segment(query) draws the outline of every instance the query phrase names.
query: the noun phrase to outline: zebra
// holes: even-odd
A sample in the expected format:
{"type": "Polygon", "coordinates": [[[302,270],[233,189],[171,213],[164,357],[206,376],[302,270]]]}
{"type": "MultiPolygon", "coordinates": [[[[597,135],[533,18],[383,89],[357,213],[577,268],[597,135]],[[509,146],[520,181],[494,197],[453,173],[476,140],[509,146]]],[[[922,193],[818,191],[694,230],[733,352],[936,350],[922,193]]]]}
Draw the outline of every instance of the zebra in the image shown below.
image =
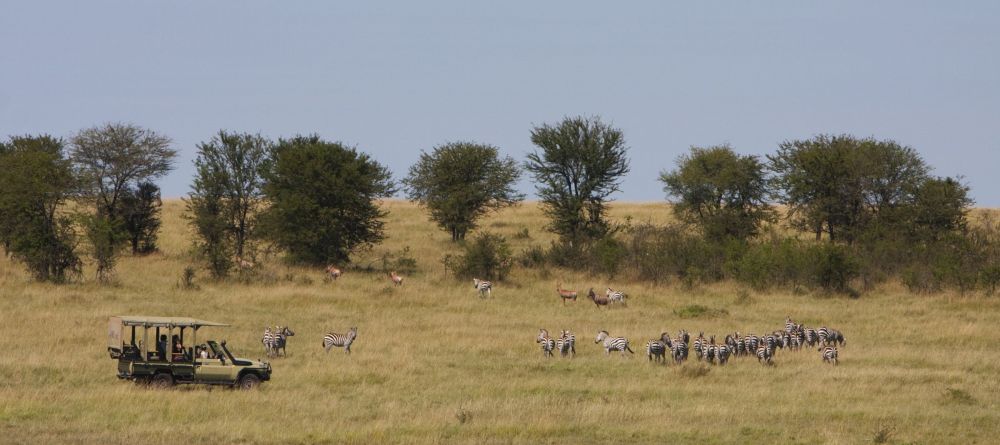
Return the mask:
{"type": "Polygon", "coordinates": [[[715,354],[717,358],[720,365],[726,365],[727,362],[731,354],[732,350],[728,345],[720,345],[715,348],[716,349],[715,354]]]}
{"type": "Polygon", "coordinates": [[[477,289],[481,298],[491,297],[492,283],[488,281],[482,280],[477,279],[479,278],[474,278],[474,288],[477,289]]]}
{"type": "Polygon", "coordinates": [[[716,358],[717,346],[715,343],[715,337],[713,334],[710,339],[707,345],[703,343],[702,346],[702,352],[705,358],[709,364],[714,364],[715,358],[716,358]]]}
{"type": "Polygon", "coordinates": [[[703,332],[699,332],[699,336],[695,340],[693,345],[693,349],[695,353],[695,355],[700,362],[704,357],[704,350],[707,345],[704,336],[703,332]]]}
{"type": "Polygon", "coordinates": [[[266,356],[271,357],[275,351],[274,344],[274,340],[275,336],[270,327],[265,327],[265,329],[261,340],[265,350],[266,356]]]}
{"type": "Polygon", "coordinates": [[[785,326],[784,330],[788,333],[791,333],[796,330],[797,326],[794,322],[790,317],[786,317],[785,326]]]}
{"type": "Polygon", "coordinates": [[[544,357],[553,357],[553,349],[555,349],[555,342],[550,336],[546,329],[540,329],[537,337],[536,338],[536,343],[539,343],[544,357]]]}
{"type": "Polygon", "coordinates": [[[623,292],[619,291],[615,291],[609,287],[606,292],[606,296],[611,303],[620,303],[624,306],[627,306],[626,300],[628,296],[623,292]]]}
{"type": "Polygon", "coordinates": [[[395,286],[402,286],[403,282],[403,277],[399,275],[394,271],[392,271],[389,275],[389,277],[395,286]]]}
{"type": "Polygon", "coordinates": [[[804,329],[805,343],[810,347],[815,346],[819,339],[816,330],[810,328],[804,329]]]}
{"type": "Polygon", "coordinates": [[[773,350],[769,348],[763,344],[760,344],[756,350],[756,354],[760,363],[767,365],[772,365],[773,363],[772,359],[773,355],[773,350]]]}
{"type": "Polygon", "coordinates": [[[352,327],[346,334],[332,333],[332,332],[325,335],[322,343],[325,350],[328,353],[332,347],[336,346],[344,348],[347,354],[350,354],[350,348],[357,336],[357,327],[352,327]]]}
{"type": "Polygon", "coordinates": [[[683,340],[683,337],[678,337],[673,343],[671,349],[671,353],[676,364],[680,364],[687,359],[688,353],[688,347],[687,342],[683,340]]]}
{"type": "Polygon", "coordinates": [[[279,350],[283,356],[287,355],[286,347],[287,341],[287,337],[296,335],[288,326],[282,327],[276,326],[273,336],[272,347],[275,356],[279,355],[279,350]]]}
{"type": "Polygon", "coordinates": [[[621,352],[623,357],[626,350],[630,353],[635,353],[630,349],[628,340],[623,337],[611,337],[607,331],[601,330],[603,331],[599,331],[595,339],[595,343],[602,343],[606,351],[606,355],[609,355],[612,350],[616,350],[621,352]]]}
{"type": "Polygon", "coordinates": [[[830,342],[836,345],[844,346],[846,342],[844,337],[842,333],[838,330],[831,329],[830,332],[830,339],[829,337],[830,342]]]}
{"type": "Polygon", "coordinates": [[[679,330],[678,336],[679,340],[686,344],[691,342],[690,341],[690,337],[689,333],[685,330],[681,329],[683,330],[679,330]]]}
{"type": "Polygon", "coordinates": [[[665,361],[665,353],[667,348],[665,343],[661,340],[658,339],[648,340],[646,347],[647,351],[647,356],[650,361],[663,362],[665,361]]]}
{"type": "Polygon", "coordinates": [[[559,350],[562,356],[566,356],[570,352],[575,358],[575,335],[568,330],[562,330],[560,337],[556,341],[556,349],[559,350]]]}
{"type": "Polygon", "coordinates": [[[822,357],[824,362],[828,362],[834,365],[838,365],[838,352],[836,347],[826,346],[822,351],[822,357]]]}

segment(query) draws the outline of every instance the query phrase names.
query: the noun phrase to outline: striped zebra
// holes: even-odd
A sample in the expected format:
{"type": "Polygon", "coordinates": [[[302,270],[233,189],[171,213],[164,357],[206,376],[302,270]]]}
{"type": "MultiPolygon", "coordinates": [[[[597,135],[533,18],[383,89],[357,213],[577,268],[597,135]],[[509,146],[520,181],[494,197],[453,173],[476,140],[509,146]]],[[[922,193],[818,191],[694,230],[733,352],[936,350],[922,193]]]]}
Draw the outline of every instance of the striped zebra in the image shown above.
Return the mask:
{"type": "Polygon", "coordinates": [[[650,361],[655,361],[659,363],[665,362],[665,356],[667,348],[665,342],[659,339],[648,340],[646,347],[647,352],[647,356],[650,361]]]}
{"type": "Polygon", "coordinates": [[[287,337],[294,336],[295,334],[288,326],[282,327],[276,326],[273,336],[272,344],[272,348],[275,356],[279,355],[279,351],[282,356],[287,355],[286,349],[287,341],[287,337]]]}
{"type": "Polygon", "coordinates": [[[678,337],[673,343],[671,347],[671,353],[674,360],[676,364],[681,364],[687,359],[688,355],[688,346],[687,342],[683,340],[683,337],[678,337]]]}
{"type": "Polygon", "coordinates": [[[707,362],[713,365],[716,357],[717,347],[715,343],[715,335],[711,336],[708,344],[702,344],[702,352],[707,362]]]}
{"type": "Polygon", "coordinates": [[[540,329],[537,337],[536,338],[536,343],[540,344],[541,349],[544,357],[553,357],[553,352],[552,352],[555,348],[555,342],[550,336],[546,329],[540,329]]]}
{"type": "Polygon", "coordinates": [[[561,355],[565,356],[570,353],[575,357],[575,335],[568,330],[562,330],[560,337],[556,341],[556,349],[559,350],[561,355]]]}
{"type": "Polygon", "coordinates": [[[846,342],[844,337],[842,333],[838,330],[830,329],[830,343],[837,345],[844,346],[846,342]]]}
{"type": "Polygon", "coordinates": [[[690,343],[690,337],[689,333],[685,330],[681,329],[683,330],[679,330],[678,338],[684,343],[686,344],[690,343]]]}
{"type": "Polygon", "coordinates": [[[606,355],[609,355],[612,350],[620,351],[623,357],[625,352],[634,353],[630,348],[628,340],[623,337],[611,337],[607,331],[601,330],[603,331],[599,331],[595,339],[595,343],[602,343],[606,351],[606,355]]]}
{"type": "Polygon", "coordinates": [[[819,339],[816,330],[809,328],[804,329],[805,343],[810,347],[816,346],[819,339]]]}
{"type": "Polygon", "coordinates": [[[838,344],[843,345],[844,341],[843,336],[838,330],[828,328],[824,326],[817,330],[818,342],[820,344],[820,348],[834,344],[834,345],[838,344]]]}
{"type": "Polygon", "coordinates": [[[756,354],[759,362],[765,365],[772,365],[773,363],[772,359],[773,355],[773,350],[769,348],[763,344],[760,344],[756,350],[756,354]]]}
{"type": "Polygon", "coordinates": [[[483,280],[479,280],[478,278],[474,278],[474,288],[478,291],[481,298],[491,297],[491,292],[492,286],[491,282],[483,280]]]}
{"type": "Polygon", "coordinates": [[[698,360],[701,361],[704,357],[704,350],[707,345],[703,332],[699,332],[699,336],[695,340],[693,345],[693,349],[698,360]]]}
{"type": "Polygon", "coordinates": [[[623,292],[619,291],[615,291],[609,287],[606,291],[606,296],[611,303],[620,303],[624,306],[627,306],[626,300],[628,296],[623,292]]]}
{"type": "Polygon", "coordinates": [[[834,365],[838,365],[838,352],[836,347],[826,346],[822,351],[822,357],[824,362],[828,362],[834,365]]]}
{"type": "Polygon", "coordinates": [[[791,333],[796,330],[797,326],[795,322],[789,317],[786,317],[785,326],[784,330],[788,333],[791,333]]]}
{"type": "Polygon", "coordinates": [[[731,354],[733,350],[727,345],[718,345],[715,349],[715,354],[718,361],[720,365],[726,365],[731,354]]]}
{"type": "Polygon", "coordinates": [[[269,357],[272,357],[275,350],[274,347],[274,340],[275,336],[270,327],[265,327],[265,329],[261,340],[265,350],[265,354],[269,357]]]}
{"type": "Polygon", "coordinates": [[[750,333],[745,338],[745,345],[747,354],[755,354],[758,347],[760,343],[760,339],[754,334],[750,333]]]}
{"type": "Polygon", "coordinates": [[[325,335],[323,339],[323,346],[326,352],[328,353],[332,347],[343,347],[347,354],[350,354],[350,348],[357,336],[357,327],[352,327],[346,334],[332,333],[332,332],[325,335]]]}

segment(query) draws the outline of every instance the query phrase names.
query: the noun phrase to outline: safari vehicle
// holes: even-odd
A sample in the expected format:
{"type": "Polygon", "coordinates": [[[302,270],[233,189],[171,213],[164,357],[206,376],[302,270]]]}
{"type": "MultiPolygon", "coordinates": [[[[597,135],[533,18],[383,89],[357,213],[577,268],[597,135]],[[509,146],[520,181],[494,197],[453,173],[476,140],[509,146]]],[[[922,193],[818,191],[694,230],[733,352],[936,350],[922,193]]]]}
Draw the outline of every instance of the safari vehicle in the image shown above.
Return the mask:
{"type": "Polygon", "coordinates": [[[160,388],[167,388],[179,383],[190,383],[233,386],[244,389],[251,389],[270,379],[272,370],[269,363],[234,357],[227,347],[225,341],[209,340],[195,347],[185,347],[185,345],[197,345],[197,331],[203,327],[224,327],[228,324],[181,317],[116,316],[109,319],[108,332],[108,350],[111,358],[118,361],[118,377],[160,388]]]}

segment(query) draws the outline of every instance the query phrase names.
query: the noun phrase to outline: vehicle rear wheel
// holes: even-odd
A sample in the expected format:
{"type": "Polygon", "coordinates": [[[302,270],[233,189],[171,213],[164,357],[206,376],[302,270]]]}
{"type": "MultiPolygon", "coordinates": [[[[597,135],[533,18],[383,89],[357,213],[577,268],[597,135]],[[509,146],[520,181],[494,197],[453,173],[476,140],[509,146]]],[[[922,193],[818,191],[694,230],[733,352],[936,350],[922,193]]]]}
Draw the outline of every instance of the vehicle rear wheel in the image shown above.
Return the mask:
{"type": "Polygon", "coordinates": [[[159,389],[166,389],[172,387],[174,384],[174,380],[171,374],[167,373],[159,373],[154,376],[151,383],[152,387],[159,389]]]}
{"type": "Polygon", "coordinates": [[[255,374],[251,373],[247,373],[240,378],[237,383],[237,387],[242,390],[250,390],[254,389],[258,387],[261,381],[259,377],[255,374]]]}

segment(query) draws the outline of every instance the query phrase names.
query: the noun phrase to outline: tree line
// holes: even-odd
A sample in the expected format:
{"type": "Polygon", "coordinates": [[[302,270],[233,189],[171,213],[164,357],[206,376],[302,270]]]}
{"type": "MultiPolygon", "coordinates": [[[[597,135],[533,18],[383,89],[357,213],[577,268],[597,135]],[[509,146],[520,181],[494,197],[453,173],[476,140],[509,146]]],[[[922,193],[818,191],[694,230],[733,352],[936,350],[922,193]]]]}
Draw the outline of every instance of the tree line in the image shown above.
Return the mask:
{"type": "MultiPolygon", "coordinates": [[[[936,177],[917,151],[890,140],[831,134],[781,142],[774,153],[763,157],[739,154],[730,146],[694,147],[659,177],[679,223],[658,226],[613,222],[606,213],[630,168],[624,133],[596,117],[572,117],[531,128],[530,139],[536,149],[522,162],[501,154],[499,147],[470,141],[447,142],[423,152],[398,184],[386,167],[355,147],[309,135],[272,140],[257,134],[222,131],[197,146],[196,169],[184,214],[196,235],[195,250],[213,277],[223,278],[256,262],[259,254],[280,251],[289,261],[312,265],[349,262],[353,253],[383,241],[385,211],[378,202],[400,191],[426,209],[429,218],[465,249],[463,256],[446,259],[446,265],[457,273],[477,273],[489,278],[507,274],[512,264],[586,267],[601,273],[655,281],[675,279],[688,284],[733,278],[758,288],[784,284],[852,293],[894,276],[915,290],[994,288],[1000,280],[995,228],[990,221],[970,227],[967,219],[972,203],[969,187],[958,178],[936,177]],[[476,229],[482,217],[525,199],[514,187],[525,172],[531,177],[557,243],[512,254],[503,237],[476,229]]],[[[155,251],[161,202],[155,181],[172,169],[176,153],[169,138],[133,124],[112,123],[81,130],[67,141],[46,135],[9,137],[0,147],[0,239],[7,254],[23,263],[38,280],[63,281],[81,272],[80,245],[83,240],[101,281],[109,281],[117,258],[127,249],[137,256],[155,251]]]]}

